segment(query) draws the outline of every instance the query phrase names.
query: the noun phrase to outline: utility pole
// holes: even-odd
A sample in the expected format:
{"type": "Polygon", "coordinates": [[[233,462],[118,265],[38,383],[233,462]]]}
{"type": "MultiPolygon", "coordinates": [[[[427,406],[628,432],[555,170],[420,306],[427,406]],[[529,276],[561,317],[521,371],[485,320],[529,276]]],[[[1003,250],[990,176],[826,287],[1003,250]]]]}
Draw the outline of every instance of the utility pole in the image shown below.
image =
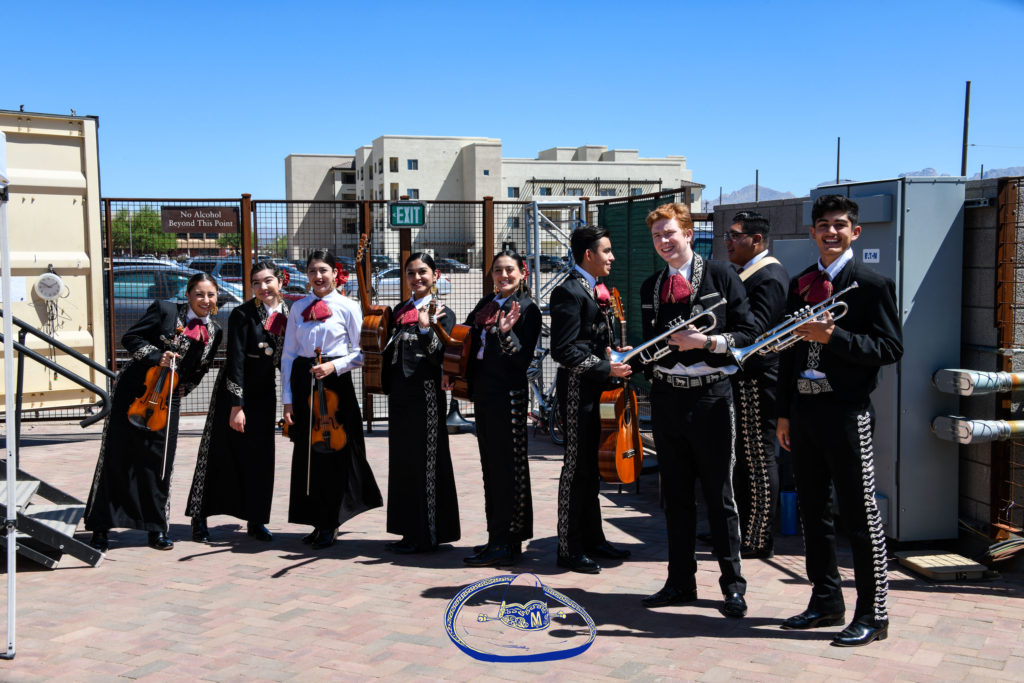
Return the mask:
{"type": "Polygon", "coordinates": [[[838,185],[840,182],[840,160],[841,138],[837,135],[837,142],[836,165],[836,184],[838,185]]]}
{"type": "Polygon", "coordinates": [[[755,169],[755,203],[759,203],[759,169],[755,169]]]}
{"type": "Polygon", "coordinates": [[[966,81],[966,87],[964,111],[963,144],[962,151],[961,176],[966,176],[967,170],[968,143],[969,121],[970,96],[971,92],[971,80],[966,81]]]}

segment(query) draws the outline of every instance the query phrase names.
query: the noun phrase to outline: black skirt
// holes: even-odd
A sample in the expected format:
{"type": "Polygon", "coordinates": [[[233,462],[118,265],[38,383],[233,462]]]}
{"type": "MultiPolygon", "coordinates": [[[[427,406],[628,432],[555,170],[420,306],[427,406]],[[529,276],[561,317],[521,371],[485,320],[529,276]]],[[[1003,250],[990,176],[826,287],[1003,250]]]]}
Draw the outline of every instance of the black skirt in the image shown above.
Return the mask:
{"type": "Polygon", "coordinates": [[[367,463],[361,417],[350,373],[323,378],[324,389],[336,394],[338,406],[333,416],[346,432],[346,444],[338,451],[320,452],[309,448],[310,420],[309,400],[312,359],[298,356],[292,365],[291,382],[294,425],[289,429],[293,445],[288,522],[328,529],[334,528],[363,511],[382,506],[383,501],[372,471],[367,463]]]}

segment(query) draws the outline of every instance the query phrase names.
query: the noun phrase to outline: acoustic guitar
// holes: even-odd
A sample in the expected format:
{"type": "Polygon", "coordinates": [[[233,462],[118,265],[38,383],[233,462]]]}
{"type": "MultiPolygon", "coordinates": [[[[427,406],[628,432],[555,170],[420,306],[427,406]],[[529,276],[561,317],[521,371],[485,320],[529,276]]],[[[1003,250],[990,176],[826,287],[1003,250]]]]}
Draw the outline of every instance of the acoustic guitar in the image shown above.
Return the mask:
{"type": "Polygon", "coordinates": [[[468,325],[455,324],[450,335],[435,318],[436,307],[436,298],[429,303],[429,314],[432,329],[444,345],[444,354],[442,362],[442,369],[445,374],[450,376],[453,383],[452,396],[457,399],[464,400],[470,400],[470,394],[467,377],[470,355],[472,346],[470,336],[472,328],[468,325]]]}
{"type": "Polygon", "coordinates": [[[365,390],[371,394],[384,394],[386,365],[384,358],[384,350],[390,337],[392,310],[390,306],[376,305],[371,304],[369,278],[363,274],[370,272],[368,267],[362,267],[367,254],[368,235],[364,233],[361,237],[356,258],[358,278],[358,288],[363,316],[360,338],[360,346],[364,357],[363,368],[363,382],[365,390]]]}
{"type": "MultiPolygon", "coordinates": [[[[621,379],[618,386],[602,392],[599,407],[601,429],[598,457],[599,469],[602,479],[608,483],[621,484],[634,483],[642,469],[643,448],[639,431],[638,407],[636,394],[627,379],[621,379]]],[[[620,326],[620,347],[626,347],[626,319],[618,290],[614,287],[611,292],[611,306],[620,326]]]]}

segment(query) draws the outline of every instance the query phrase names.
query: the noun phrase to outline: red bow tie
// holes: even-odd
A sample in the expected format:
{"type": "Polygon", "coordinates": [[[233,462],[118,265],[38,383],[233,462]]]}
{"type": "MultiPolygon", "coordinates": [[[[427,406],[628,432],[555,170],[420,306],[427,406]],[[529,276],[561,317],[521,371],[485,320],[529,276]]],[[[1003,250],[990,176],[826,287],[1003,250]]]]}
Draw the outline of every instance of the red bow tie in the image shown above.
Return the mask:
{"type": "Polygon", "coordinates": [[[283,336],[287,322],[286,316],[279,312],[275,311],[270,314],[264,326],[265,330],[276,336],[283,336]]]}
{"type": "Polygon", "coordinates": [[[597,283],[594,288],[595,295],[596,299],[599,304],[607,304],[610,299],[610,292],[604,283],[597,283]]]}
{"type": "Polygon", "coordinates": [[[209,332],[200,318],[192,318],[187,324],[184,334],[188,337],[204,344],[208,341],[210,337],[209,332]]]}
{"type": "Polygon", "coordinates": [[[484,328],[488,328],[495,324],[497,321],[500,308],[496,302],[492,300],[482,309],[478,311],[474,319],[475,324],[484,328]]]}
{"type": "Polygon", "coordinates": [[[394,323],[402,325],[412,324],[418,321],[418,310],[409,300],[398,309],[393,316],[394,323]]]}
{"type": "Polygon", "coordinates": [[[304,321],[321,321],[331,317],[332,313],[327,303],[321,299],[318,299],[305,309],[302,315],[304,321]]]}
{"type": "Polygon", "coordinates": [[[798,279],[798,291],[804,301],[810,304],[817,304],[832,296],[833,290],[833,286],[825,270],[819,270],[815,272],[808,273],[798,279]]]}
{"type": "Polygon", "coordinates": [[[689,282],[682,276],[678,274],[673,274],[663,283],[661,288],[660,297],[662,303],[688,303],[692,292],[692,288],[689,282]]]}

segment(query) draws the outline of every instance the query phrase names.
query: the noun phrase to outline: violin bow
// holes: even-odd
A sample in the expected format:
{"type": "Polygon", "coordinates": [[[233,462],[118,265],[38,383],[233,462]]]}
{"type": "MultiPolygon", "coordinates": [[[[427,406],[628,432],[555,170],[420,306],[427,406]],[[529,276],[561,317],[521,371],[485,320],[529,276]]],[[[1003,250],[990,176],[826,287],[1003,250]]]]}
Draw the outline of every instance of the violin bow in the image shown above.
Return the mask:
{"type": "MultiPolygon", "coordinates": [[[[167,400],[168,412],[167,424],[165,428],[165,441],[163,455],[161,479],[166,479],[167,475],[167,471],[166,467],[167,461],[168,448],[170,437],[171,415],[173,408],[172,392],[173,390],[176,367],[176,357],[173,355],[170,363],[170,380],[168,384],[168,396],[167,400]]],[[[178,346],[180,334],[183,332],[183,328],[179,325],[175,331],[175,335],[170,345],[172,353],[176,353],[175,350],[178,346]]]]}
{"type": "MultiPolygon", "coordinates": [[[[306,495],[310,496],[311,468],[311,448],[313,420],[313,395],[316,379],[315,374],[311,372],[311,382],[309,398],[309,428],[307,444],[307,470],[306,495]]],[[[315,351],[318,366],[320,364],[321,352],[321,348],[316,346],[315,351]]]]}

